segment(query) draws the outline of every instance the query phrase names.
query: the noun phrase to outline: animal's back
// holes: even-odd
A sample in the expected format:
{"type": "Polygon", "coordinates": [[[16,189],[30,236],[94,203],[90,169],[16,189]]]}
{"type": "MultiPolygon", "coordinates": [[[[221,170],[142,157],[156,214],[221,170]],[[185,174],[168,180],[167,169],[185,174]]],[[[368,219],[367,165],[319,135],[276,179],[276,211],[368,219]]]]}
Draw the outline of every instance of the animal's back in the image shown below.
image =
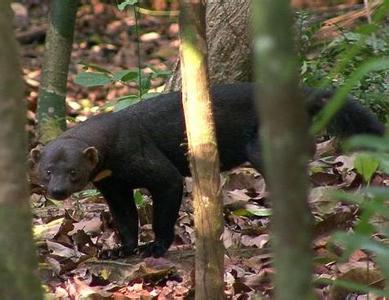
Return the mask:
{"type": "MultiPolygon", "coordinates": [[[[103,145],[108,148],[110,152],[121,153],[131,143],[151,143],[161,151],[177,168],[184,175],[189,175],[187,152],[187,141],[182,103],[181,92],[172,92],[148,99],[115,113],[106,113],[93,117],[65,132],[61,138],[75,138],[84,140],[89,144],[103,145]]],[[[254,96],[253,84],[247,83],[241,83],[232,85],[220,85],[212,88],[212,105],[215,121],[220,160],[222,169],[226,170],[236,166],[246,161],[246,144],[256,138],[257,125],[256,114],[253,100],[254,96]]]]}
{"type": "MultiPolygon", "coordinates": [[[[211,89],[212,93],[212,105],[216,128],[216,132],[221,164],[223,170],[229,169],[246,161],[246,152],[245,145],[250,141],[256,138],[257,126],[256,114],[254,105],[253,84],[247,83],[240,83],[240,84],[216,86],[211,89]]],[[[147,100],[123,111],[122,114],[129,118],[135,119],[141,124],[145,131],[161,152],[173,162],[183,175],[189,175],[187,152],[187,142],[182,103],[181,93],[176,92],[161,95],[153,99],[147,100]]]]}

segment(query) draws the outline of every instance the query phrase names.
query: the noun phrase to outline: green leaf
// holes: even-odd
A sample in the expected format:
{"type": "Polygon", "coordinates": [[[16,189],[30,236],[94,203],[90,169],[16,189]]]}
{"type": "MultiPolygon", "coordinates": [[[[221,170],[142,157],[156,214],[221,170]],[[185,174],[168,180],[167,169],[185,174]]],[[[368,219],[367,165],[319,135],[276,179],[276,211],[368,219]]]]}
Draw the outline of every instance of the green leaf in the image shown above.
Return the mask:
{"type": "Polygon", "coordinates": [[[372,197],[376,199],[385,202],[388,198],[389,200],[389,189],[386,187],[367,187],[369,188],[362,189],[361,192],[364,192],[368,194],[372,197]]]}
{"type": "Polygon", "coordinates": [[[244,208],[240,208],[233,211],[233,213],[234,215],[239,216],[251,216],[253,215],[249,212],[248,211],[248,210],[244,208]]]}
{"type": "Polygon", "coordinates": [[[374,253],[378,256],[385,258],[389,258],[389,247],[385,246],[384,244],[374,240],[368,235],[361,234],[357,233],[352,234],[343,232],[337,232],[333,237],[335,241],[345,246],[346,247],[343,254],[344,258],[348,258],[354,251],[358,249],[362,249],[370,251],[374,253]]]}
{"type": "Polygon", "coordinates": [[[389,173],[389,140],[388,136],[380,137],[373,136],[367,135],[359,135],[349,139],[344,145],[343,148],[347,151],[358,149],[370,150],[372,151],[365,151],[379,162],[379,169],[385,173],[389,173]]]}
{"type": "Polygon", "coordinates": [[[147,66],[152,70],[153,74],[152,72],[152,78],[166,78],[168,77],[173,73],[169,70],[160,70],[156,69],[149,65],[147,66]]]}
{"type": "Polygon", "coordinates": [[[126,0],[117,5],[118,9],[122,11],[123,10],[128,6],[132,6],[138,3],[138,0],[126,0]]]}
{"type": "Polygon", "coordinates": [[[77,198],[86,198],[84,197],[90,198],[94,197],[93,198],[101,196],[101,194],[98,190],[94,189],[88,189],[72,194],[77,198]]]}
{"type": "Polygon", "coordinates": [[[88,72],[83,72],[78,74],[75,78],[74,82],[85,87],[103,86],[104,85],[112,82],[111,77],[106,74],[102,73],[88,72]]]}
{"type": "Polygon", "coordinates": [[[116,81],[121,81],[126,82],[133,81],[138,79],[138,75],[139,73],[138,69],[129,69],[127,70],[122,70],[114,73],[113,76],[113,80],[116,81]]]}
{"type": "Polygon", "coordinates": [[[373,295],[385,297],[387,294],[386,292],[376,288],[366,285],[349,281],[342,280],[336,279],[335,280],[327,278],[318,278],[314,280],[315,285],[316,284],[321,285],[325,284],[326,285],[332,285],[342,287],[349,290],[354,291],[358,291],[363,293],[367,293],[371,292],[375,294],[373,295]]]}
{"type": "Polygon", "coordinates": [[[355,231],[355,233],[360,234],[367,236],[373,235],[375,232],[376,231],[375,226],[373,226],[370,222],[371,219],[374,214],[374,212],[372,211],[364,211],[361,216],[359,220],[354,229],[355,231]]]}
{"type": "Polygon", "coordinates": [[[361,205],[364,201],[365,198],[364,197],[361,193],[351,193],[340,190],[336,190],[329,192],[329,194],[330,197],[334,197],[340,200],[347,201],[351,203],[355,203],[361,205]]]}
{"type": "Polygon", "coordinates": [[[362,153],[357,156],[354,162],[354,166],[356,169],[357,173],[359,173],[364,178],[365,182],[370,182],[371,179],[373,175],[377,170],[379,165],[379,161],[372,156],[365,153],[362,153]]]}
{"type": "Polygon", "coordinates": [[[389,263],[388,265],[389,257],[389,248],[386,244],[380,243],[367,237],[362,236],[352,235],[354,239],[354,240],[350,242],[355,246],[357,245],[360,246],[356,248],[359,248],[364,249],[374,253],[376,257],[376,260],[381,270],[386,278],[389,278],[389,263]]]}
{"type": "Polygon", "coordinates": [[[352,73],[350,77],[343,86],[338,89],[335,94],[332,98],[320,113],[319,113],[310,130],[313,135],[318,134],[321,130],[325,128],[332,118],[336,113],[344,104],[347,98],[348,94],[355,85],[367,74],[372,71],[380,71],[389,68],[389,58],[386,57],[382,58],[374,58],[369,60],[363,64],[352,73]]]}
{"type": "Polygon", "coordinates": [[[389,211],[386,207],[386,202],[389,197],[389,190],[384,187],[368,187],[352,193],[343,191],[330,191],[329,195],[336,198],[340,200],[347,201],[351,203],[355,203],[359,205],[362,209],[362,213],[361,218],[366,214],[373,214],[381,215],[385,218],[389,218],[389,211]]]}
{"type": "Polygon", "coordinates": [[[117,102],[124,100],[132,99],[135,100],[139,100],[139,96],[137,95],[132,94],[128,95],[122,96],[116,99],[116,103],[117,102]]]}
{"type": "Polygon", "coordinates": [[[389,153],[376,153],[374,154],[376,159],[379,160],[379,169],[386,174],[388,174],[389,172],[389,153]]]}
{"type": "Polygon", "coordinates": [[[114,112],[119,111],[140,101],[141,100],[138,96],[134,95],[129,95],[127,96],[121,97],[114,106],[114,112]]]}
{"type": "Polygon", "coordinates": [[[83,70],[93,69],[94,71],[98,71],[98,72],[107,74],[111,75],[112,73],[108,70],[103,67],[99,66],[99,65],[87,63],[81,62],[78,64],[83,65],[83,70]]]}
{"type": "Polygon", "coordinates": [[[140,89],[142,96],[148,92],[151,86],[151,79],[152,75],[150,74],[143,74],[141,80],[141,85],[140,89]]]}
{"type": "Polygon", "coordinates": [[[152,74],[152,78],[167,78],[173,73],[169,70],[165,70],[167,71],[157,71],[153,73],[152,74]]]}
{"type": "Polygon", "coordinates": [[[388,137],[380,137],[368,135],[359,135],[349,139],[345,144],[344,147],[346,151],[348,151],[352,149],[356,149],[360,148],[369,149],[382,152],[389,152],[389,141],[388,137]]]}
{"type": "Polygon", "coordinates": [[[252,207],[247,208],[248,213],[249,212],[253,215],[261,217],[267,217],[271,216],[271,209],[265,208],[263,208],[251,206],[252,207]]]}
{"type": "Polygon", "coordinates": [[[135,190],[134,193],[134,197],[136,206],[142,206],[145,202],[145,201],[142,194],[138,191],[140,190],[135,190]]]}
{"type": "Polygon", "coordinates": [[[153,98],[161,94],[162,93],[154,92],[150,92],[148,93],[147,93],[143,95],[142,96],[143,100],[144,100],[148,99],[153,98]]]}
{"type": "Polygon", "coordinates": [[[236,210],[233,211],[233,214],[237,216],[244,216],[248,217],[252,216],[265,217],[271,216],[271,210],[266,208],[262,208],[251,206],[247,208],[240,208],[236,210]]]}

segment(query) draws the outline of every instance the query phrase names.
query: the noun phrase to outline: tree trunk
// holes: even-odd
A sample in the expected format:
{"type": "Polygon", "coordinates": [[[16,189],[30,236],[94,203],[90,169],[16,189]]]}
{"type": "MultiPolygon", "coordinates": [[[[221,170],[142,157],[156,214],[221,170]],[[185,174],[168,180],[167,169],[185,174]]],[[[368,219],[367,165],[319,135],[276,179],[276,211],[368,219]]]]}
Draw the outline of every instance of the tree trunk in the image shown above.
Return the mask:
{"type": "Polygon", "coordinates": [[[49,25],[45,45],[46,49],[42,71],[42,78],[39,92],[38,107],[37,114],[38,112],[39,138],[43,144],[53,139],[66,129],[66,107],[65,102],[68,71],[72,47],[74,29],[78,0],[50,0],[49,25]]]}
{"type": "Polygon", "coordinates": [[[294,48],[292,16],[288,1],[255,1],[255,9],[254,28],[256,32],[254,43],[257,63],[257,74],[262,87],[258,94],[259,119],[261,120],[261,141],[263,154],[265,161],[265,173],[271,196],[273,209],[273,247],[275,255],[275,265],[276,269],[275,282],[276,291],[274,299],[311,299],[312,295],[311,277],[312,269],[311,236],[312,219],[307,201],[308,181],[306,171],[310,140],[308,136],[308,120],[303,98],[298,87],[298,62],[294,48]]]}
{"type": "Polygon", "coordinates": [[[205,34],[205,7],[203,0],[181,0],[180,4],[181,10],[180,14],[181,42],[180,54],[183,79],[183,102],[188,141],[190,167],[194,182],[193,194],[194,200],[194,214],[196,241],[195,299],[205,300],[224,299],[223,269],[224,263],[224,255],[222,242],[220,238],[224,228],[220,190],[219,161],[214,124],[211,107],[211,99],[207,69],[207,48],[205,34]]]}
{"type": "Polygon", "coordinates": [[[2,47],[0,47],[0,119],[2,123],[0,130],[0,252],[0,299],[27,299],[42,299],[40,283],[35,273],[37,265],[32,237],[30,208],[28,200],[26,177],[26,138],[24,127],[26,119],[23,98],[23,90],[21,76],[21,69],[19,64],[17,47],[12,26],[12,15],[10,7],[10,1],[0,1],[0,38],[2,47]]]}
{"type": "MultiPolygon", "coordinates": [[[[208,54],[209,76],[211,85],[223,83],[231,83],[239,81],[248,81],[252,80],[252,56],[250,32],[250,19],[251,21],[250,9],[251,1],[247,0],[243,0],[225,1],[220,0],[216,1],[208,1],[206,9],[206,33],[208,44],[208,54]]],[[[174,68],[172,76],[166,85],[165,91],[181,90],[181,77],[179,60],[174,68]]]]}

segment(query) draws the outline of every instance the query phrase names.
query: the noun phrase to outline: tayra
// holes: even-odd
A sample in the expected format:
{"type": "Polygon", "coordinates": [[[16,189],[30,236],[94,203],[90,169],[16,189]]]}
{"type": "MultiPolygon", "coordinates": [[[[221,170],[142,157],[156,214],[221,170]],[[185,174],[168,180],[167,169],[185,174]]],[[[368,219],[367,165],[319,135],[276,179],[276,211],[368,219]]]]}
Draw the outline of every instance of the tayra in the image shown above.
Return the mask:
{"type": "MultiPolygon", "coordinates": [[[[57,199],[64,199],[81,190],[90,180],[106,199],[120,235],[122,243],[121,248],[108,252],[114,256],[125,256],[133,253],[138,245],[138,217],[133,195],[133,188],[147,188],[152,195],[153,203],[153,228],[155,235],[155,241],[144,247],[144,255],[159,257],[165,253],[173,241],[174,231],[183,192],[183,176],[189,176],[184,119],[180,92],[172,92],[144,101],[115,113],[108,113],[93,117],[69,130],[43,148],[42,152],[36,150],[32,151],[33,160],[39,164],[39,172],[42,183],[47,189],[48,196],[57,199]]],[[[257,139],[258,122],[254,102],[254,85],[250,83],[231,84],[212,87],[213,108],[220,159],[221,171],[227,170],[249,161],[255,169],[261,170],[260,150],[257,139]]],[[[372,113],[350,98],[333,119],[331,126],[338,134],[345,135],[360,133],[383,134],[384,128],[372,113]]],[[[330,97],[331,93],[306,90],[308,111],[313,114],[320,110],[330,97]]]]}

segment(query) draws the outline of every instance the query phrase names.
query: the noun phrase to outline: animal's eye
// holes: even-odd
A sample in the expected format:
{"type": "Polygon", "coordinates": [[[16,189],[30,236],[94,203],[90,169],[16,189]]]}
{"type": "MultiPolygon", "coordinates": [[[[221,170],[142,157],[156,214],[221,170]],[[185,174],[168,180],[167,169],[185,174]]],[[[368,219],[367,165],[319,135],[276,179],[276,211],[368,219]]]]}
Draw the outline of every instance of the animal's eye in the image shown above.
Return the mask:
{"type": "Polygon", "coordinates": [[[46,170],[46,175],[49,176],[53,173],[49,170],[46,170]]]}
{"type": "Polygon", "coordinates": [[[70,175],[73,176],[77,175],[76,174],[76,171],[73,169],[70,170],[70,175]]]}

